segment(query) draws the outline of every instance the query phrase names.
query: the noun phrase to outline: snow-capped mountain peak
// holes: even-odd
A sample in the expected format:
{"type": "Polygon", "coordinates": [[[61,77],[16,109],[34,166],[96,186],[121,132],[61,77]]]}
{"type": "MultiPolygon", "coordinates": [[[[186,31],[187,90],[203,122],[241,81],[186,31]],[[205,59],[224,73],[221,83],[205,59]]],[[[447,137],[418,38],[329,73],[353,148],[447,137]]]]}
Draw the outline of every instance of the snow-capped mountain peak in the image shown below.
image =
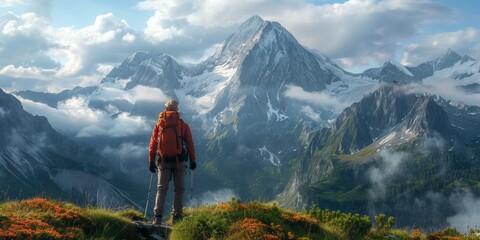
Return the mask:
{"type": "Polygon", "coordinates": [[[264,20],[258,16],[252,16],[242,24],[240,26],[237,31],[227,38],[216,50],[215,54],[209,59],[216,65],[221,65],[238,66],[245,58],[253,47],[254,47],[258,44],[263,45],[269,45],[273,43],[275,44],[281,42],[293,42],[298,44],[297,40],[284,28],[278,23],[264,20]]]}
{"type": "Polygon", "coordinates": [[[396,60],[392,58],[386,63],[384,64],[387,65],[389,64],[395,67],[403,73],[409,76],[413,77],[413,74],[403,65],[396,60]]]}
{"type": "Polygon", "coordinates": [[[441,70],[445,68],[448,68],[453,66],[458,62],[462,60],[462,56],[460,56],[460,55],[449,48],[445,54],[438,58],[434,60],[434,66],[435,70],[441,70]]]}

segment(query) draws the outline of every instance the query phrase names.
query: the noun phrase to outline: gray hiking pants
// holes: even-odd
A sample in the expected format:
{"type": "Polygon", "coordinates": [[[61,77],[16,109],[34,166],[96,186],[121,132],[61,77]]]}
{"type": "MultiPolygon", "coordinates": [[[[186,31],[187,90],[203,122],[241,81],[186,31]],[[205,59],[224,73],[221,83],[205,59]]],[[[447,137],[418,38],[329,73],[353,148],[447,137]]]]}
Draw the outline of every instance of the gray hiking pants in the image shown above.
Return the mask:
{"type": "Polygon", "coordinates": [[[167,194],[169,187],[169,182],[173,177],[174,187],[174,197],[173,210],[172,214],[175,216],[182,216],[183,212],[183,198],[185,190],[186,162],[179,162],[177,167],[177,162],[165,162],[162,164],[158,164],[158,178],[156,199],[155,203],[154,212],[155,216],[163,216],[165,202],[167,194]]]}

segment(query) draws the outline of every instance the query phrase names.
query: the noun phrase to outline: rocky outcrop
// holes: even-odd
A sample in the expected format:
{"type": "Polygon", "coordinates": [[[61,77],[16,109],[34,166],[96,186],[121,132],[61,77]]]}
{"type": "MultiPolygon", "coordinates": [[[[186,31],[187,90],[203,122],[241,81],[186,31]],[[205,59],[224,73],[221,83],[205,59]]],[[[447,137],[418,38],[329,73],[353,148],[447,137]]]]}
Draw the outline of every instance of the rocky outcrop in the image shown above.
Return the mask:
{"type": "Polygon", "coordinates": [[[167,240],[172,230],[172,226],[166,225],[155,225],[141,221],[134,221],[134,225],[135,224],[137,229],[138,239],[143,240],[167,240]]]}

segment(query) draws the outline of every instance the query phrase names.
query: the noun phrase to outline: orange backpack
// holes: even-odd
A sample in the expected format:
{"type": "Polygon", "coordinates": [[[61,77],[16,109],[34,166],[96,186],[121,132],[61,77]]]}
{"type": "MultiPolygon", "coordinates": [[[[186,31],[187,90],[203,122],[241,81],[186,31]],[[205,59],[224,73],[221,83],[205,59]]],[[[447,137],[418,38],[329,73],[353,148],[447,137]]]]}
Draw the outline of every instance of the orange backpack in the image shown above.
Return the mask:
{"type": "Polygon", "coordinates": [[[165,111],[159,114],[159,120],[160,132],[158,136],[158,148],[157,148],[161,158],[167,158],[176,157],[182,153],[183,146],[182,131],[181,127],[182,127],[181,119],[179,113],[176,111],[165,111]]]}

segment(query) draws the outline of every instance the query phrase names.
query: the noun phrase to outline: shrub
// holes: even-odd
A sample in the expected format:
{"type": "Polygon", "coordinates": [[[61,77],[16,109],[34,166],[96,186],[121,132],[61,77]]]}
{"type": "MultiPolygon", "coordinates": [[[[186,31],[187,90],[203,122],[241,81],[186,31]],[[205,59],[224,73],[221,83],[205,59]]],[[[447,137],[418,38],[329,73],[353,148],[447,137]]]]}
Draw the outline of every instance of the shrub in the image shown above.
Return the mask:
{"type": "Polygon", "coordinates": [[[428,234],[427,236],[427,240],[460,240],[461,238],[460,239],[461,234],[454,228],[447,228],[445,229],[432,234],[428,234]]]}
{"type": "Polygon", "coordinates": [[[313,206],[308,212],[311,217],[318,219],[322,223],[326,224],[334,228],[346,238],[349,239],[360,239],[365,237],[369,233],[371,228],[371,224],[370,220],[368,216],[360,216],[359,214],[343,213],[339,211],[322,210],[315,206],[313,206]]]}
{"type": "Polygon", "coordinates": [[[385,214],[380,214],[374,217],[376,223],[375,226],[377,231],[380,236],[384,236],[387,235],[395,223],[393,217],[388,217],[387,219],[385,214]]]}

